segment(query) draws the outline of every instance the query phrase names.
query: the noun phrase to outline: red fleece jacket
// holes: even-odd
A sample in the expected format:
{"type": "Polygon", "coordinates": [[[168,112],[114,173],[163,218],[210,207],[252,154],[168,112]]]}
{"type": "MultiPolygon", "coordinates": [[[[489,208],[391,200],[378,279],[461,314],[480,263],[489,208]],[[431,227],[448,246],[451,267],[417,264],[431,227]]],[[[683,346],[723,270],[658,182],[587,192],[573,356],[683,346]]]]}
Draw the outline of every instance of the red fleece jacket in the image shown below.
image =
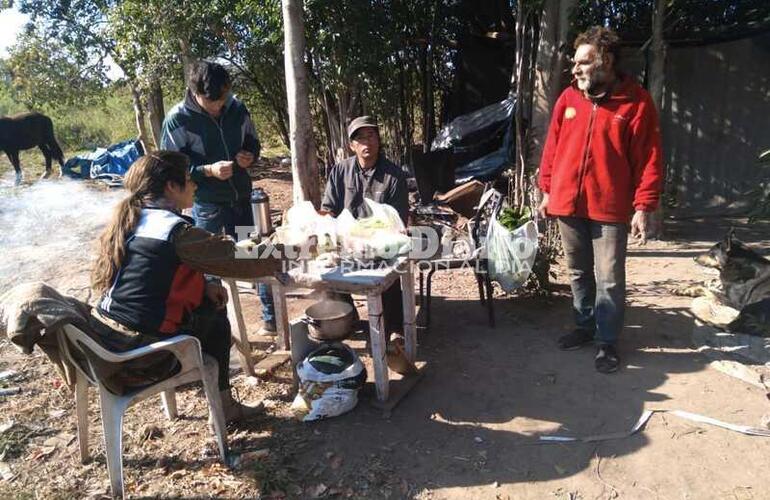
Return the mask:
{"type": "Polygon", "coordinates": [[[547,211],[550,215],[583,217],[602,222],[628,222],[633,210],[654,211],[658,203],[664,177],[658,116],[649,93],[629,77],[622,77],[609,97],[596,103],[590,100],[574,85],[564,90],[555,105],[541,162],[538,183],[541,190],[550,194],[547,211]]]}

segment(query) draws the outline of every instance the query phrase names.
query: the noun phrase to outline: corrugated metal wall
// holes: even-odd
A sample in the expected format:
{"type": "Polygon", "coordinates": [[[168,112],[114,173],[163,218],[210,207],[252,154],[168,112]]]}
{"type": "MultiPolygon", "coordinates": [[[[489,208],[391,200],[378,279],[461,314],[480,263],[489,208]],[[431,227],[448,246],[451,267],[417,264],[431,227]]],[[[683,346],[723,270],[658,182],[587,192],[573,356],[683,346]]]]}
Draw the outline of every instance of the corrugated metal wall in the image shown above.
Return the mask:
{"type": "MultiPolygon", "coordinates": [[[[666,83],[661,122],[671,196],[676,202],[680,214],[738,213],[746,209],[746,195],[761,180],[770,180],[770,169],[761,170],[756,161],[759,152],[770,148],[770,33],[758,37],[713,45],[669,48],[666,66],[666,83]]],[[[627,52],[626,65],[628,70],[640,73],[645,62],[637,50],[627,52]]]]}

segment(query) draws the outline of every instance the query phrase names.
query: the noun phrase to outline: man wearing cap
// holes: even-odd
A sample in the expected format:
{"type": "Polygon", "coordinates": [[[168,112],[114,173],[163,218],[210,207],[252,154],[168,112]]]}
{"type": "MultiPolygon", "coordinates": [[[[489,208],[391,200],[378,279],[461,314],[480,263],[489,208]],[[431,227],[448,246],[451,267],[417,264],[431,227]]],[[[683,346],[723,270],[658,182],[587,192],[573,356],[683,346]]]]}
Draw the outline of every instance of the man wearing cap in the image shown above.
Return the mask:
{"type": "Polygon", "coordinates": [[[329,175],[321,208],[337,217],[346,208],[357,218],[369,215],[363,198],[368,198],[376,202],[390,205],[397,210],[402,220],[406,225],[408,213],[408,193],[405,175],[401,169],[380,154],[380,141],[378,125],[375,119],[369,116],[361,116],[352,121],[347,130],[354,155],[334,166],[329,175]]]}
{"type": "MultiPolygon", "coordinates": [[[[347,130],[351,148],[355,155],[335,165],[330,171],[322,204],[322,210],[330,213],[336,217],[346,208],[355,218],[370,216],[363,198],[368,198],[376,202],[389,205],[396,209],[406,226],[408,215],[408,191],[405,176],[401,168],[388,160],[381,154],[379,130],[376,120],[369,116],[361,116],[352,121],[347,130]]],[[[397,280],[382,296],[385,322],[386,332],[400,331],[403,320],[400,285],[397,280]]]]}

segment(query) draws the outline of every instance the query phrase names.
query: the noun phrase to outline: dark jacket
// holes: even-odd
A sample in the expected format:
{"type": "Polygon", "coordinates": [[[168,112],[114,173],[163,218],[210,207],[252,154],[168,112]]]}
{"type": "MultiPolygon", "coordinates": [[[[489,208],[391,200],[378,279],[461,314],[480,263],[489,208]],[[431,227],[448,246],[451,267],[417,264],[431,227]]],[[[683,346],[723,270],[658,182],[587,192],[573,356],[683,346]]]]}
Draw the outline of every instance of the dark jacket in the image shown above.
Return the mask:
{"type": "Polygon", "coordinates": [[[627,223],[633,210],[654,211],[658,203],[664,177],[658,116],[650,95],[630,77],[622,77],[610,96],[599,102],[592,102],[574,85],[564,91],[555,104],[540,167],[539,186],[542,191],[550,194],[548,213],[555,216],[577,216],[603,222],[627,223]]]}
{"type": "Polygon", "coordinates": [[[335,165],[330,172],[322,202],[322,208],[338,216],[344,209],[348,209],[355,218],[369,216],[368,211],[363,198],[368,198],[376,202],[390,205],[397,210],[402,220],[406,225],[408,214],[408,191],[405,174],[400,168],[380,155],[376,166],[365,172],[359,165],[355,155],[335,165]]]}
{"type": "Polygon", "coordinates": [[[229,97],[219,118],[213,118],[200,107],[188,90],[185,99],[172,108],[164,121],[161,148],[166,150],[179,151],[187,155],[191,162],[191,175],[198,187],[195,196],[196,201],[223,204],[231,204],[248,199],[251,189],[251,179],[246,170],[235,165],[232,178],[225,181],[205,176],[202,166],[225,160],[234,160],[237,153],[241,150],[251,151],[258,158],[260,151],[260,144],[248,111],[245,105],[233,96],[229,97]]]}
{"type": "Polygon", "coordinates": [[[204,273],[226,278],[252,279],[272,275],[281,270],[281,260],[276,258],[239,258],[234,243],[226,237],[195,228],[191,219],[161,208],[144,208],[137,227],[127,241],[125,258],[110,288],[99,301],[98,310],[100,314],[142,334],[156,336],[173,335],[203,301],[205,285],[204,273]]]}

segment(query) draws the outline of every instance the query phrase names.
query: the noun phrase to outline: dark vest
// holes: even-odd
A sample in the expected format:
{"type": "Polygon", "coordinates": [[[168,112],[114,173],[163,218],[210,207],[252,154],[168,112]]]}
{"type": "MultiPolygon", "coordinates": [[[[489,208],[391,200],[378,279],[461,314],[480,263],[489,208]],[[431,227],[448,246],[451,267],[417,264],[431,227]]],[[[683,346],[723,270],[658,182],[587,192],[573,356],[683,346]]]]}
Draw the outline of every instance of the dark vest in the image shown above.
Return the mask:
{"type": "Polygon", "coordinates": [[[178,258],[173,240],[174,232],[181,227],[193,224],[192,220],[164,209],[143,208],[138,226],[126,242],[126,255],[112,285],[102,298],[98,306],[100,312],[105,316],[141,333],[152,335],[175,333],[191,311],[201,305],[205,284],[203,274],[190,268],[178,258]]]}

